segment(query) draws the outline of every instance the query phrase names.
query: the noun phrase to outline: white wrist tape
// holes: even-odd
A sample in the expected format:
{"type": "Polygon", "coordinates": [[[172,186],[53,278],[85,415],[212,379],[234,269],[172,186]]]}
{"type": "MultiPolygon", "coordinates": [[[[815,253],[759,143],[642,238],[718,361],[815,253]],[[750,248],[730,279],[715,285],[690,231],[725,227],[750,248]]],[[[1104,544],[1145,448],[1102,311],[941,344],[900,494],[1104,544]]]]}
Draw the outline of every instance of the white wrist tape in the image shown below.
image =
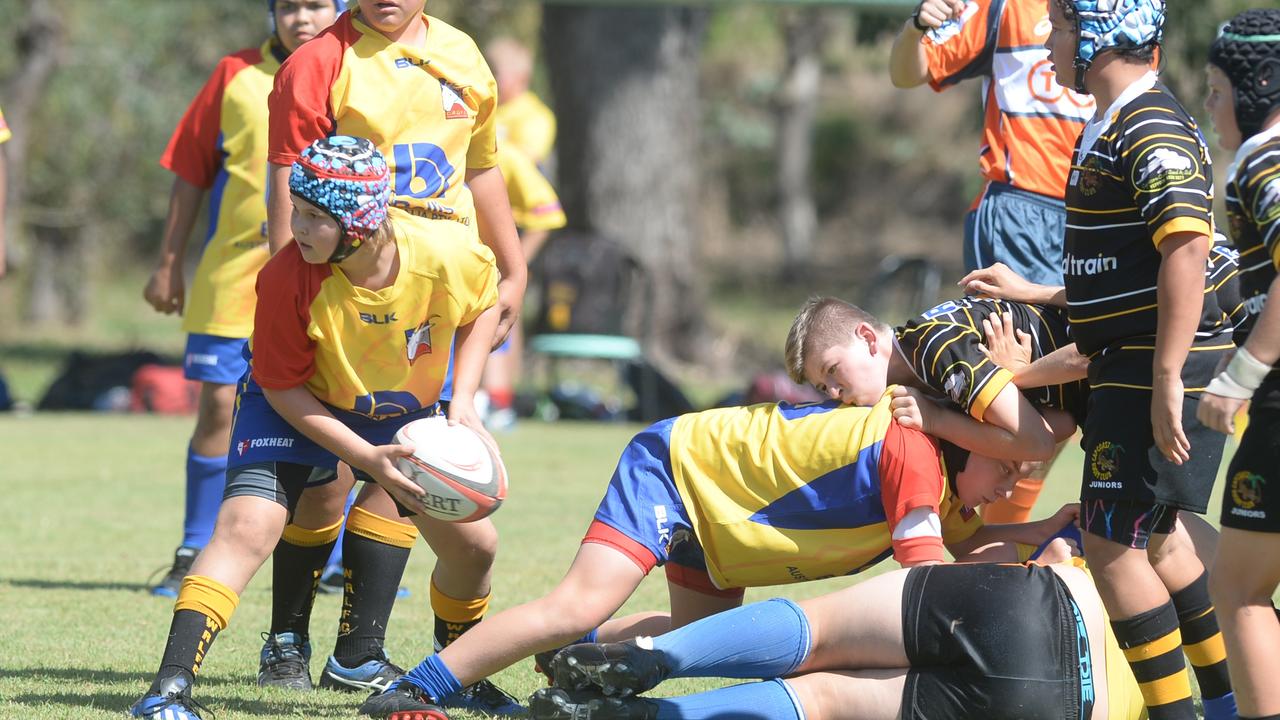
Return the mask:
{"type": "Polygon", "coordinates": [[[1252,399],[1253,391],[1243,387],[1238,383],[1224,370],[1209,383],[1205,391],[1210,394],[1222,397],[1243,400],[1252,399]]]}
{"type": "Polygon", "coordinates": [[[1255,390],[1260,386],[1272,369],[1270,365],[1263,363],[1256,358],[1244,347],[1240,347],[1236,352],[1225,371],[1239,385],[1251,391],[1255,390]]]}

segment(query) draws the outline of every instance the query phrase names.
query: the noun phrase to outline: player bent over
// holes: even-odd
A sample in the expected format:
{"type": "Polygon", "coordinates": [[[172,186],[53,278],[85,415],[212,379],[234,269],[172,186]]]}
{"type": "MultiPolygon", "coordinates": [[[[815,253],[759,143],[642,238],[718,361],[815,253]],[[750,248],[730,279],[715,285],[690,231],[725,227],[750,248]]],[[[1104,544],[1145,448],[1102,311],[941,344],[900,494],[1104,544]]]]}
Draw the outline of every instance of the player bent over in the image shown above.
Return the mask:
{"type": "Polygon", "coordinates": [[[1211,592],[1221,623],[1241,719],[1280,718],[1280,622],[1270,600],[1280,582],[1280,449],[1280,373],[1275,368],[1280,355],[1280,201],[1280,49],[1280,9],[1247,10],[1230,20],[1210,49],[1208,71],[1209,96],[1205,103],[1223,147],[1237,152],[1228,172],[1226,203],[1233,238],[1240,253],[1243,294],[1256,315],[1246,333],[1237,333],[1239,348],[1224,371],[1210,383],[1201,400],[1197,415],[1207,426],[1225,433],[1233,432],[1233,417],[1244,403],[1251,400],[1248,426],[1229,466],[1221,513],[1222,539],[1212,573],[1211,592]]]}
{"type": "MultiPolygon", "coordinates": [[[[469,405],[496,326],[496,274],[492,254],[479,244],[465,244],[409,227],[416,219],[398,214],[388,218],[389,174],[385,160],[368,140],[337,135],[311,144],[293,165],[289,181],[294,207],[291,224],[295,240],[271,258],[260,274],[250,366],[238,393],[226,490],[213,537],[182,583],[161,665],[148,692],[131,708],[134,717],[176,720],[198,718],[189,692],[211,643],[227,625],[244,587],[275,547],[289,521],[313,533],[336,535],[342,518],[340,502],[329,517],[289,518],[307,485],[331,481],[339,459],[385,488],[400,502],[402,516],[423,511],[420,488],[395,469],[394,460],[413,449],[391,444],[395,432],[409,421],[434,414],[451,342],[457,337],[457,388],[449,415],[483,433],[469,405]]],[[[458,597],[487,599],[497,535],[490,521],[451,525],[416,513],[412,519],[439,554],[435,580],[458,597]]],[[[296,579],[314,585],[314,576],[296,579]]]]}
{"type": "Polygon", "coordinates": [[[825,596],[798,602],[777,598],[720,613],[658,637],[641,637],[621,643],[575,645],[560,652],[551,663],[555,687],[536,691],[529,703],[535,720],[700,720],[711,718],[909,720],[936,718],[987,720],[1050,718],[1057,720],[1136,720],[1144,715],[1138,686],[1107,624],[1104,607],[1080,559],[1073,564],[1027,565],[982,563],[920,566],[888,573],[825,596]],[[759,678],[765,680],[667,699],[633,697],[667,679],[683,677],[759,678]]]}
{"type": "Polygon", "coordinates": [[[807,405],[769,404],[704,411],[659,422],[637,435],[626,448],[581,547],[565,578],[547,596],[490,617],[401,678],[389,691],[369,697],[360,712],[379,718],[410,712],[444,718],[435,700],[525,657],[562,646],[599,627],[597,637],[618,638],[663,631],[742,603],[743,587],[775,585],[858,573],[890,556],[907,565],[942,561],[944,544],[957,557],[1015,558],[1014,542],[1036,547],[1075,516],[1072,506],[1048,520],[1023,526],[986,527],[969,508],[1007,494],[1015,465],[948,447],[945,462],[932,438],[894,422],[894,404],[907,399],[887,393],[871,407],[843,406],[836,402],[807,405]],[[650,570],[665,564],[671,599],[670,615],[624,616],[601,627],[623,605],[650,570]]]}
{"type": "Polygon", "coordinates": [[[1234,717],[1227,663],[1202,564],[1193,554],[1173,552],[1168,540],[1179,511],[1205,512],[1225,439],[1194,420],[1199,397],[1230,344],[1230,325],[1205,277],[1212,236],[1212,176],[1208,149],[1194,120],[1160,82],[1152,67],[1160,41],[1166,4],[1161,0],[1104,3],[1093,0],[1053,0],[1050,5],[1049,54],[1060,84],[1094,96],[1100,111],[1078,139],[1066,193],[1068,215],[1063,258],[1069,321],[1079,352],[1089,357],[1090,400],[1084,430],[1085,463],[1081,494],[1081,517],[1087,555],[1118,640],[1139,679],[1152,720],[1196,717],[1182,648],[1194,666],[1208,718],[1234,717]]]}

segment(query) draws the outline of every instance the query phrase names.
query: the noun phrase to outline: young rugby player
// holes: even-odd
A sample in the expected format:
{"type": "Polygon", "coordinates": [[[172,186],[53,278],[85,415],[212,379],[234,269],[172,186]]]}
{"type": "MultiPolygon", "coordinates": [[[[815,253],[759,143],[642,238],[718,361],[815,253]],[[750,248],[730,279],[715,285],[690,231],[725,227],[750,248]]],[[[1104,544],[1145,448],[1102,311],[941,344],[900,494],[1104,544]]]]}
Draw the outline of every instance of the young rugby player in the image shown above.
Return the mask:
{"type": "Polygon", "coordinates": [[[151,593],[174,598],[197,553],[208,543],[222,497],[235,387],[248,366],[241,354],[251,330],[256,297],[252,290],[258,272],[267,260],[266,211],[267,96],[280,63],[301,44],[328,27],[342,10],[336,0],[268,0],[267,6],[274,33],[260,48],[241,50],[222,59],[175,129],[160,163],[175,174],[159,261],[145,288],[144,297],[158,312],[183,314],[183,330],[188,333],[183,375],[201,383],[196,424],[187,450],[185,510],[182,539],[167,573],[151,593]],[[188,239],[205,195],[210,196],[209,224],[189,297],[185,293],[184,260],[188,239]]]}
{"type": "Polygon", "coordinates": [[[1219,553],[1212,574],[1211,591],[1223,629],[1241,719],[1280,718],[1280,622],[1270,600],[1280,582],[1280,503],[1275,500],[1280,467],[1280,374],[1274,367],[1280,356],[1280,211],[1280,9],[1247,10],[1231,20],[1211,47],[1207,72],[1209,89],[1206,107],[1223,148],[1236,152],[1227,177],[1226,204],[1233,238],[1240,252],[1243,292],[1254,315],[1251,327],[1236,336],[1239,347],[1224,371],[1210,383],[1198,407],[1198,417],[1211,428],[1230,434],[1237,410],[1248,401],[1250,423],[1229,466],[1220,519],[1223,530],[1219,553]]]}
{"type": "Polygon", "coordinates": [[[779,598],[720,613],[658,637],[641,637],[621,643],[575,645],[559,653],[550,663],[556,687],[537,691],[529,702],[535,720],[661,720],[855,718],[862,720],[971,719],[1140,720],[1144,707],[1137,684],[1106,622],[1104,608],[1080,560],[1074,565],[957,564],[924,566],[892,572],[827,595],[797,603],[779,598]],[[767,680],[666,699],[632,697],[672,677],[758,678],[767,680]]]}
{"type": "MultiPolygon", "coordinates": [[[[3,278],[6,272],[6,249],[4,229],[6,187],[7,180],[6,171],[6,162],[3,152],[0,152],[0,278],[3,278]]],[[[0,110],[0,146],[10,140],[13,135],[4,119],[3,112],[0,110]]]]}
{"type": "Polygon", "coordinates": [[[661,632],[741,603],[744,587],[782,584],[857,573],[891,556],[907,566],[942,561],[944,545],[957,557],[1013,560],[1016,543],[1036,547],[1074,517],[1073,505],[1046,521],[1017,526],[985,527],[970,509],[1005,494],[1015,478],[1012,464],[946,446],[944,463],[934,439],[894,422],[894,414],[915,403],[887,392],[872,406],[769,404],[711,410],[660,421],[635,437],[624,451],[582,545],[565,578],[547,596],[489,617],[449,646],[425,660],[385,692],[369,697],[360,712],[379,718],[412,711],[442,717],[436,701],[464,685],[533,654],[557,648],[599,627],[598,637],[623,638],[642,632],[661,632]],[[665,564],[671,599],[670,615],[627,616],[604,624],[631,595],[649,570],[665,564]]]}
{"type": "MultiPolygon", "coordinates": [[[[410,219],[398,224],[411,240],[434,243],[449,240],[461,246],[485,244],[494,252],[501,277],[498,284],[499,324],[494,341],[504,338],[520,309],[527,275],[496,154],[495,81],[474,42],[466,34],[423,12],[425,0],[361,0],[333,26],[293,55],[279,71],[270,99],[269,179],[272,190],[268,203],[269,238],[273,249],[288,243],[288,166],[312,140],[340,133],[370,138],[387,159],[391,172],[392,206],[410,219]]],[[[379,488],[366,483],[347,524],[343,610],[335,651],[326,663],[322,682],[329,687],[355,689],[382,686],[400,670],[387,661],[382,649],[395,594],[416,531],[399,516],[389,497],[379,488]]],[[[311,580],[326,561],[317,548],[332,542],[331,537],[315,534],[320,526],[302,525],[285,537],[274,562],[287,565],[299,582],[277,583],[282,603],[298,608],[294,635],[304,632],[313,590],[311,580]]],[[[445,561],[432,575],[431,604],[436,616],[436,641],[443,645],[485,615],[489,588],[476,585],[470,576],[452,577],[445,561]]],[[[487,682],[451,700],[490,711],[515,711],[520,706],[487,682]]],[[[344,501],[345,485],[331,484],[308,491],[300,504],[300,516],[344,501]]],[[[478,424],[472,396],[453,394],[449,417],[478,424]]],[[[360,322],[384,329],[406,319],[371,315],[360,322]]],[[[457,549],[432,546],[437,555],[452,553],[457,549]]],[[[448,356],[446,344],[435,351],[448,356]]]]}
{"type": "MultiPolygon", "coordinates": [[[[189,690],[211,643],[229,621],[244,587],[276,546],[282,532],[336,536],[341,520],[340,503],[329,517],[286,526],[305,486],[332,481],[339,459],[394,494],[403,515],[422,512],[421,488],[396,470],[394,460],[413,449],[389,444],[398,428],[415,419],[434,415],[449,353],[434,351],[458,340],[457,398],[474,392],[497,323],[496,276],[492,255],[479,243],[461,243],[446,235],[403,230],[418,219],[395,211],[395,224],[388,216],[391,177],[384,159],[367,139],[337,136],[312,143],[294,163],[290,183],[295,209],[291,220],[296,240],[273,257],[260,273],[249,371],[238,392],[226,490],[212,539],[182,583],[161,665],[148,692],[131,708],[134,717],[174,720],[198,719],[189,690]]],[[[463,524],[444,523],[416,513],[412,519],[438,552],[437,578],[448,577],[465,597],[487,597],[497,534],[489,520],[463,524]]],[[[472,412],[458,419],[483,433],[472,412]]]]}
{"type": "Polygon", "coordinates": [[[1196,717],[1182,654],[1183,642],[1197,674],[1208,718],[1233,717],[1234,709],[1224,651],[1201,562],[1191,554],[1170,552],[1167,541],[1180,509],[1204,513],[1221,456],[1224,438],[1195,421],[1196,403],[1230,343],[1228,323],[1205,276],[1213,233],[1211,172],[1208,149],[1193,119],[1161,84],[1151,67],[1161,39],[1165,8],[1163,0],[1053,0],[1050,5],[1051,32],[1047,45],[1059,83],[1095,97],[1099,111],[1078,140],[1066,194],[1068,218],[1063,262],[1069,321],[1079,352],[1089,357],[1090,400],[1084,431],[1085,464],[1081,495],[1085,549],[1118,640],[1139,679],[1152,720],[1196,717]]]}

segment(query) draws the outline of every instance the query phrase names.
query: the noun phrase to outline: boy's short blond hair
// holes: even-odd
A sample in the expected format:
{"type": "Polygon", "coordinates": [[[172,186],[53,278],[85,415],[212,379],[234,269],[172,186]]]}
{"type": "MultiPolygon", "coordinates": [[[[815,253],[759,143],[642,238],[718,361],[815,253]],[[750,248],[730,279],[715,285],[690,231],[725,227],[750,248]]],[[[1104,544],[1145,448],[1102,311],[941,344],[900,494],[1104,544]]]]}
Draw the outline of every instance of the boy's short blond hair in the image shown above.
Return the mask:
{"type": "Polygon", "coordinates": [[[807,359],[835,345],[848,343],[852,338],[857,325],[864,322],[881,329],[887,329],[887,325],[871,314],[855,305],[834,297],[812,297],[805,304],[794,320],[788,333],[785,345],[785,366],[789,377],[798,384],[806,384],[805,367],[807,359]]]}

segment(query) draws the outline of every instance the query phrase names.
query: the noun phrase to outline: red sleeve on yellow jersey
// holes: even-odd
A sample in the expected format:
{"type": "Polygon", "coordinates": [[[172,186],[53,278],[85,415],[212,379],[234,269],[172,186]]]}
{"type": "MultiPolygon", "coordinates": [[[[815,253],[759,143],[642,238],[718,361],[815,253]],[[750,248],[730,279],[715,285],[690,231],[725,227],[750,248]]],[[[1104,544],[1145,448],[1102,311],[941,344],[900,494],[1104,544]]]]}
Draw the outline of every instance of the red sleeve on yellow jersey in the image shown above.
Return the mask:
{"type": "Polygon", "coordinates": [[[291,243],[270,259],[258,275],[256,289],[258,300],[255,313],[253,337],[251,341],[253,379],[264,389],[284,390],[302,385],[315,373],[315,342],[307,332],[311,322],[311,303],[319,291],[321,282],[333,272],[328,264],[312,265],[305,262],[295,244],[291,243]]]}
{"type": "Polygon", "coordinates": [[[993,6],[1002,4],[1004,0],[969,0],[959,18],[935,31],[929,33],[920,41],[924,50],[930,85],[937,92],[964,80],[990,74],[997,36],[998,22],[994,28],[990,24],[993,6]]]}
{"type": "Polygon", "coordinates": [[[335,24],[305,44],[289,56],[276,74],[273,89],[269,97],[269,130],[268,161],[278,165],[291,165],[303,149],[315,140],[329,136],[337,126],[330,103],[331,91],[341,69],[345,51],[359,39],[359,32],[351,25],[351,13],[344,13],[335,24]]]}
{"type": "Polygon", "coordinates": [[[223,161],[221,142],[221,114],[224,90],[240,71],[262,62],[262,55],[259,49],[247,49],[224,57],[187,109],[171,137],[159,164],[194,186],[208,188],[212,186],[223,161]]]}
{"type": "MultiPolygon", "coordinates": [[[[929,508],[941,516],[940,500],[945,482],[938,459],[939,449],[930,437],[917,430],[903,428],[895,422],[890,422],[883,440],[880,457],[881,496],[887,523],[891,534],[902,519],[912,510],[919,508],[929,508]]],[[[911,564],[935,560],[943,561],[943,538],[926,536],[893,541],[894,558],[900,563],[911,564]]]]}

